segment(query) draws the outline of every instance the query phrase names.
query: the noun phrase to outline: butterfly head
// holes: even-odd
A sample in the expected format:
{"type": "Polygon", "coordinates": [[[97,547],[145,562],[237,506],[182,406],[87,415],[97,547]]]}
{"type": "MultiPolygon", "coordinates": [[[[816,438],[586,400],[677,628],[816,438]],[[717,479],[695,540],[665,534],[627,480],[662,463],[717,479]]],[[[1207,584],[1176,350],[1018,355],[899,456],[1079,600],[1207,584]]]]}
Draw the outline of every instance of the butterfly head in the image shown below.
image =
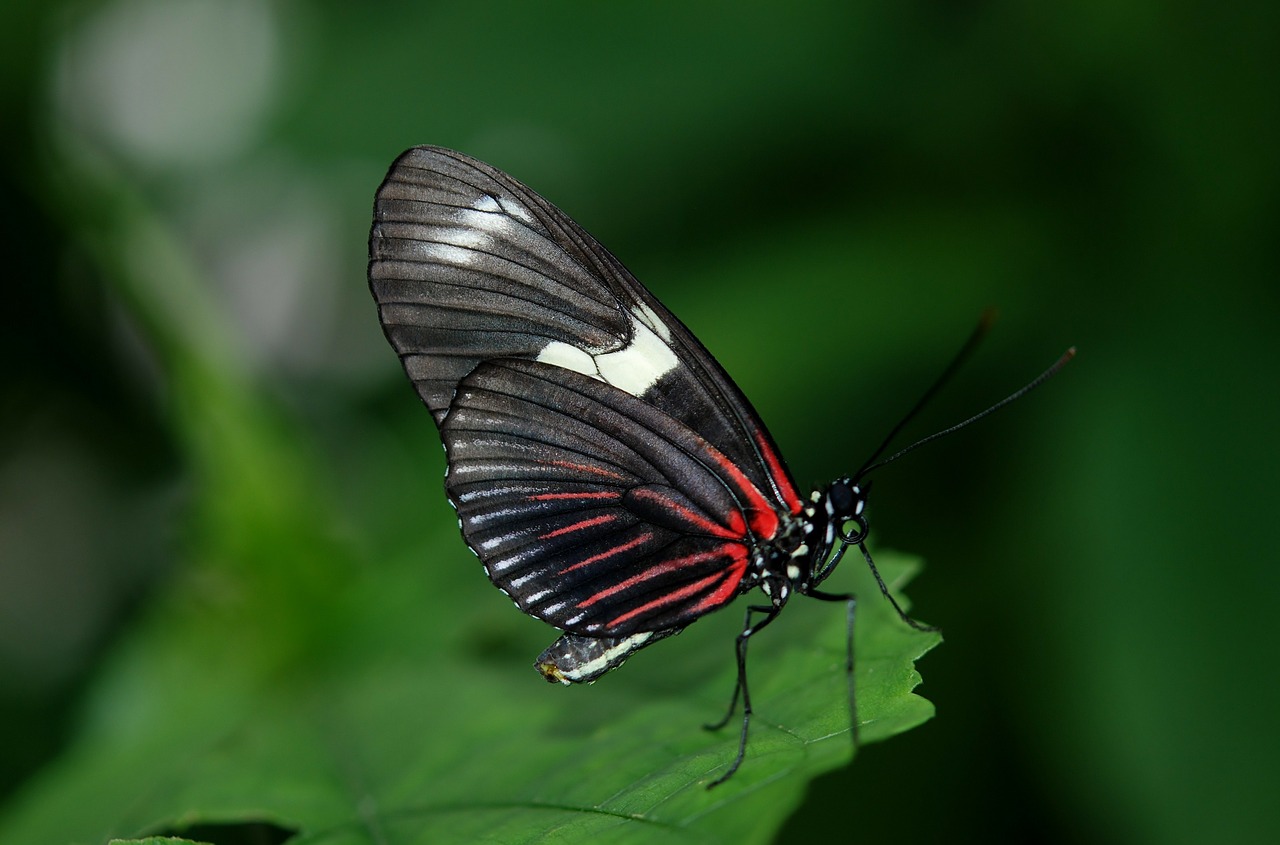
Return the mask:
{"type": "Polygon", "coordinates": [[[843,543],[856,545],[864,540],[868,531],[866,512],[867,494],[870,486],[847,477],[835,480],[828,488],[823,499],[828,519],[843,543]],[[845,530],[847,525],[853,527],[852,531],[845,530]]]}
{"type": "Polygon", "coordinates": [[[868,486],[849,476],[834,480],[826,489],[814,491],[811,507],[805,509],[804,542],[792,553],[793,559],[788,569],[793,588],[802,593],[815,588],[832,573],[848,545],[860,545],[869,532],[866,511],[868,486]]]}

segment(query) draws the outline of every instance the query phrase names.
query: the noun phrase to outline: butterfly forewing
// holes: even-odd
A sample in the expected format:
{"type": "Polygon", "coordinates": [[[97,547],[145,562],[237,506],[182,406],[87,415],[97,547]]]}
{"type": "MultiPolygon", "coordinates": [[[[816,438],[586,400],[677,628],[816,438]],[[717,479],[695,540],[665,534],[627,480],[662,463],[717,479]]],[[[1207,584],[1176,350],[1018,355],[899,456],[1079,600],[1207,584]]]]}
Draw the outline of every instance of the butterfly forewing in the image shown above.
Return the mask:
{"type": "Polygon", "coordinates": [[[616,637],[681,627],[731,600],[741,588],[754,541],[773,536],[778,519],[764,495],[720,453],[692,430],[650,405],[600,381],[560,367],[530,361],[508,360],[484,363],[462,381],[441,430],[450,462],[446,489],[459,514],[465,538],[485,565],[491,579],[529,614],[574,633],[616,637]]]}
{"type": "Polygon", "coordinates": [[[488,165],[447,149],[425,147],[410,149],[394,163],[377,195],[370,249],[369,278],[386,334],[438,424],[446,417],[460,381],[483,362],[507,358],[539,361],[590,376],[641,400],[698,433],[783,512],[799,513],[801,504],[794,485],[766,430],[745,398],[706,350],[611,254],[562,212],[514,179],[488,165]]]}

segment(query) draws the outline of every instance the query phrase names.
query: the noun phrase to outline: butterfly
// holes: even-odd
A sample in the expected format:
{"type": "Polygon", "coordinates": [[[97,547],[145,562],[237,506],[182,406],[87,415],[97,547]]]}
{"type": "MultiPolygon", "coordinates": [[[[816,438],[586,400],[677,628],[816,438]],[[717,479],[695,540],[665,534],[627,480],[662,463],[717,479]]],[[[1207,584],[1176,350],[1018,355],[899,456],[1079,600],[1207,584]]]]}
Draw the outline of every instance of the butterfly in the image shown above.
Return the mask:
{"type": "MultiPolygon", "coordinates": [[[[775,619],[794,594],[848,604],[852,621],[854,596],[819,589],[850,545],[861,549],[886,596],[893,601],[866,549],[866,488],[861,481],[882,449],[855,474],[803,495],[754,407],[698,339],[602,245],[555,206],[510,176],[487,164],[447,148],[412,147],[395,161],[376,194],[367,276],[385,334],[438,428],[448,457],[445,487],[467,544],[479,558],[490,580],[523,611],[563,633],[534,663],[546,680],[567,684],[592,682],[633,655],[758,588],[765,602],[750,606],[736,644],[738,679],[724,726],[741,700],[744,714],[737,757],[711,787],[728,779],[744,759],[751,708],[745,661],[748,640],[775,619]]],[[[901,617],[916,628],[934,630],[912,620],[893,602],[901,617]]]]}

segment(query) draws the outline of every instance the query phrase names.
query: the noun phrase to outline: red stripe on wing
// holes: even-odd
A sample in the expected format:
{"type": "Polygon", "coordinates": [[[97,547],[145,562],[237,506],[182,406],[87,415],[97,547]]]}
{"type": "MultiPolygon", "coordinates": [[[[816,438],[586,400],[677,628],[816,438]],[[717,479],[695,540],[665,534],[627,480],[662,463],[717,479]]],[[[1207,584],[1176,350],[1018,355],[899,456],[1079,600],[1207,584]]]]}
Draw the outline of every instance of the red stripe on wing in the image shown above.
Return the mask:
{"type": "Polygon", "coordinates": [[[621,494],[615,491],[597,492],[587,492],[544,493],[532,495],[527,498],[533,501],[572,500],[579,499],[583,500],[596,499],[619,499],[621,494]]]}
{"type": "Polygon", "coordinates": [[[596,554],[566,568],[559,571],[560,576],[570,572],[626,552],[652,540],[654,536],[652,532],[645,532],[625,543],[620,544],[600,553],[596,554]]]}
{"type": "Polygon", "coordinates": [[[722,578],[722,584],[696,604],[695,608],[700,613],[704,613],[729,601],[735,595],[746,568],[747,560],[745,548],[735,546],[736,552],[731,553],[734,561],[727,571],[713,574],[643,604],[624,613],[610,621],[606,627],[611,628],[621,625],[634,618],[650,612],[682,601],[697,594],[722,578]]]}
{"type": "Polygon", "coordinates": [[[615,514],[606,514],[601,516],[585,519],[537,536],[539,539],[548,539],[582,530],[606,523],[616,521],[619,517],[615,514]]]}
{"type": "Polygon", "coordinates": [[[767,540],[775,537],[779,524],[779,519],[775,509],[754,484],[727,456],[713,448],[708,448],[707,455],[715,460],[723,472],[746,501],[742,510],[747,511],[749,524],[752,530],[759,538],[767,540]]]}
{"type": "Polygon", "coordinates": [[[643,499],[657,506],[684,523],[690,528],[694,528],[712,536],[725,539],[740,539],[746,537],[745,525],[740,513],[734,510],[728,515],[729,527],[727,528],[696,512],[690,508],[654,490],[642,488],[632,491],[631,495],[637,499],[643,499]]]}
{"type": "Polygon", "coordinates": [[[568,469],[575,471],[598,475],[616,480],[624,481],[629,478],[622,474],[596,465],[560,460],[541,460],[537,462],[544,465],[568,469]]]}
{"type": "Polygon", "coordinates": [[[799,514],[803,506],[798,492],[794,486],[776,451],[763,432],[756,430],[755,435],[756,444],[764,460],[775,487],[782,496],[785,504],[793,515],[799,514]]]}
{"type": "MultiPolygon", "coordinates": [[[[596,593],[575,606],[580,609],[588,607],[602,600],[653,578],[673,572],[685,567],[724,557],[724,546],[715,551],[698,553],[678,558],[665,559],[646,570],[596,593]]],[[[740,556],[745,560],[745,550],[737,547],[741,553],[730,552],[730,556],[736,558],[740,556]]],[[[712,577],[722,577],[719,572],[712,577]]]]}

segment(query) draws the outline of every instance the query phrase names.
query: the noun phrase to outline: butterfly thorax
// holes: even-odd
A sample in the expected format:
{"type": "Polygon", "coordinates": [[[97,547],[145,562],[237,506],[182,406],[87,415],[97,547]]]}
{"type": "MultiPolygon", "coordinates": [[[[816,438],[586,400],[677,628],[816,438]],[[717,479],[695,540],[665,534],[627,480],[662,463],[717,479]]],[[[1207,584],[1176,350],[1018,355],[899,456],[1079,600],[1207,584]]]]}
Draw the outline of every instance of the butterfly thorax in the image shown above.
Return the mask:
{"type": "Polygon", "coordinates": [[[849,478],[841,478],[824,488],[814,490],[807,505],[798,513],[784,518],[775,537],[759,550],[757,558],[758,583],[776,604],[785,603],[787,595],[792,592],[807,594],[829,576],[836,563],[831,554],[837,543],[857,542],[866,534],[865,492],[849,478]],[[856,528],[852,533],[846,533],[844,526],[852,522],[856,528]]]}

